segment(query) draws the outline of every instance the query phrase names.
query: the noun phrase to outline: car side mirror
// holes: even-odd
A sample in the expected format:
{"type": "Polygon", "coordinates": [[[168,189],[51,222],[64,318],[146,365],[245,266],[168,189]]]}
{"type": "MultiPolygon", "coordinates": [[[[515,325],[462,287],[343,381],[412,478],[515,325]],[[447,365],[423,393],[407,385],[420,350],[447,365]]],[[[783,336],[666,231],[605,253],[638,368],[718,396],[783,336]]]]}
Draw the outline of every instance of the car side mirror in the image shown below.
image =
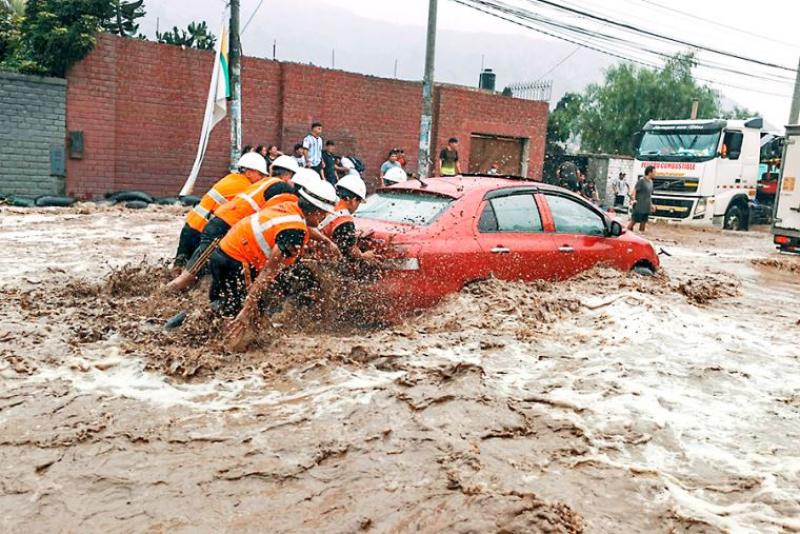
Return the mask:
{"type": "Polygon", "coordinates": [[[621,224],[617,220],[612,220],[610,227],[610,237],[618,237],[622,235],[625,231],[621,224]]]}

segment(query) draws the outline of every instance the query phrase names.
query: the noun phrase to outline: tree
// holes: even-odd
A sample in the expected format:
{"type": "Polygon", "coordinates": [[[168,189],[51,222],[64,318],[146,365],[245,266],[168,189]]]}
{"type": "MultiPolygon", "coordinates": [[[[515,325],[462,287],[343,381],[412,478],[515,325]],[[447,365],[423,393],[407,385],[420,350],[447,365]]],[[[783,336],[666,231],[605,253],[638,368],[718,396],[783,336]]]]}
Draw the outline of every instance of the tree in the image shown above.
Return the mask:
{"type": "Polygon", "coordinates": [[[64,76],[69,66],[83,58],[94,46],[97,34],[101,28],[101,23],[112,15],[111,4],[108,0],[28,0],[21,26],[22,38],[19,46],[12,61],[20,71],[59,76],[64,76]]]}
{"type": "Polygon", "coordinates": [[[0,14],[7,13],[20,17],[24,16],[27,0],[0,0],[0,14]]]}
{"type": "Polygon", "coordinates": [[[110,18],[103,21],[103,28],[110,33],[124,37],[135,37],[139,29],[139,25],[136,20],[145,16],[145,11],[143,6],[144,0],[133,1],[115,0],[111,0],[112,8],[112,14],[110,18]]]}
{"type": "Polygon", "coordinates": [[[157,32],[156,36],[158,42],[162,43],[195,48],[200,49],[213,50],[216,43],[216,37],[208,31],[207,23],[204,21],[200,23],[193,22],[189,24],[186,31],[175,27],[170,31],[162,33],[157,32]]]}
{"type": "MultiPolygon", "coordinates": [[[[648,120],[679,119],[689,118],[693,98],[698,98],[698,118],[715,118],[723,115],[717,93],[709,87],[698,84],[692,75],[692,69],[695,65],[694,54],[679,54],[672,58],[659,70],[637,67],[631,64],[619,64],[607,70],[603,84],[592,84],[582,93],[579,109],[574,109],[566,126],[570,134],[580,135],[582,149],[587,152],[619,154],[633,154],[631,143],[633,134],[641,129],[648,120]]],[[[734,113],[743,113],[747,110],[735,110],[734,113]]]]}

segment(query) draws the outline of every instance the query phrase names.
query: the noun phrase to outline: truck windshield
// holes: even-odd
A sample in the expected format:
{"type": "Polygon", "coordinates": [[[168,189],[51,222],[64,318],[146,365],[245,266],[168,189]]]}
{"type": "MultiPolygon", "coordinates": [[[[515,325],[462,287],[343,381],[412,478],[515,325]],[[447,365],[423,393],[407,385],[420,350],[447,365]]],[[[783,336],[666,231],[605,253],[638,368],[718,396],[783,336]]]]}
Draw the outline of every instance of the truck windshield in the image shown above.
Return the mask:
{"type": "Polygon", "coordinates": [[[716,158],[721,130],[654,130],[645,132],[638,151],[638,159],[653,160],[678,161],[701,161],[716,158]]]}
{"type": "Polygon", "coordinates": [[[354,214],[356,217],[396,223],[409,224],[424,226],[430,224],[453,202],[452,198],[410,191],[397,191],[388,190],[377,193],[367,198],[354,214]]]}

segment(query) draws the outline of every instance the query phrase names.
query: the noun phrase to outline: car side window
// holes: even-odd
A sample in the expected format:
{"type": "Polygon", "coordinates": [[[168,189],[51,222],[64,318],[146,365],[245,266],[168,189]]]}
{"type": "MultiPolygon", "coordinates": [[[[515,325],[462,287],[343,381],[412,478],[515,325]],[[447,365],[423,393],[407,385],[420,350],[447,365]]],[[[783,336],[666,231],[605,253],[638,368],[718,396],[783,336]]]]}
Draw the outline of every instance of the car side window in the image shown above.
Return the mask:
{"type": "Polygon", "coordinates": [[[546,195],[547,200],[554,220],[556,232],[597,236],[604,236],[606,232],[605,223],[601,216],[587,207],[576,201],[565,197],[553,195],[546,195]]]}
{"type": "Polygon", "coordinates": [[[543,231],[542,221],[536,203],[532,194],[521,194],[495,198],[487,202],[479,222],[479,231],[483,233],[504,232],[517,232],[530,233],[543,231]]]}

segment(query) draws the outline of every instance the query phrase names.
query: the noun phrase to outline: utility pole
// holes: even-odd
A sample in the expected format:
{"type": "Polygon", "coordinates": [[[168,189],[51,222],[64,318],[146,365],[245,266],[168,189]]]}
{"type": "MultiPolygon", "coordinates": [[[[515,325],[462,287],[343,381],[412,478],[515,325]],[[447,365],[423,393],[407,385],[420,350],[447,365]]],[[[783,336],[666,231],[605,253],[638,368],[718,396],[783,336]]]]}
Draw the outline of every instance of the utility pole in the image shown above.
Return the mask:
{"type": "Polygon", "coordinates": [[[242,95],[240,78],[241,70],[240,15],[240,0],[230,0],[230,6],[231,12],[230,16],[229,37],[230,41],[229,51],[231,94],[231,144],[230,148],[231,168],[235,167],[241,155],[242,139],[242,112],[241,99],[242,95]]]}
{"type": "Polygon", "coordinates": [[[699,104],[699,99],[695,97],[695,98],[692,99],[692,103],[691,107],[690,118],[692,120],[696,120],[698,116],[699,104]]]}
{"type": "Polygon", "coordinates": [[[799,117],[800,113],[800,62],[799,62],[797,71],[792,103],[791,108],[788,124],[798,124],[799,117]]]}
{"type": "Polygon", "coordinates": [[[433,91],[434,73],[435,47],[437,20],[437,7],[438,0],[429,0],[425,71],[423,81],[423,90],[422,111],[420,125],[420,136],[418,162],[418,177],[423,179],[428,177],[429,173],[430,155],[431,135],[433,116],[433,91]]]}

